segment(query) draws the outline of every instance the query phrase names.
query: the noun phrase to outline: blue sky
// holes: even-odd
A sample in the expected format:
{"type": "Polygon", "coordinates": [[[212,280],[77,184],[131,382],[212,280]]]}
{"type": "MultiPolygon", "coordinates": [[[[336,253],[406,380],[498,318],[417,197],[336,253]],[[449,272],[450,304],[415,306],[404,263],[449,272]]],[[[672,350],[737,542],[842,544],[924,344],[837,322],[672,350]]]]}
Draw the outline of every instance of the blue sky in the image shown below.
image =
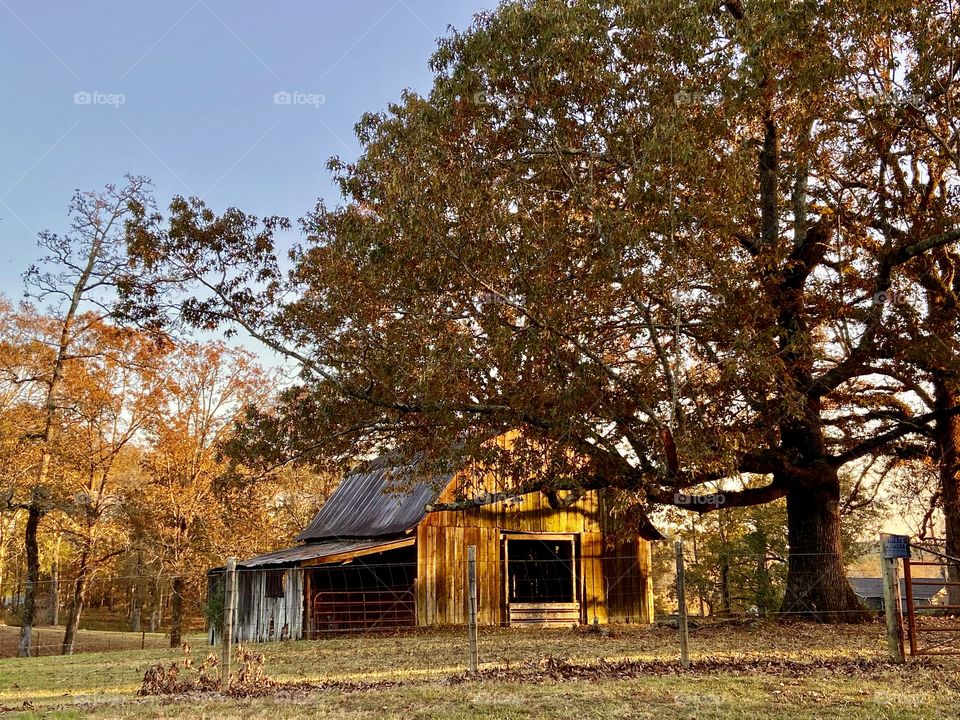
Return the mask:
{"type": "Polygon", "coordinates": [[[351,159],[360,151],[351,128],[363,112],[382,109],[406,87],[424,92],[430,88],[429,56],[449,25],[466,28],[475,12],[492,7],[496,0],[284,0],[269,3],[251,0],[173,0],[157,3],[87,0],[83,2],[0,0],[0,54],[5,70],[0,78],[0,291],[12,299],[22,295],[21,272],[37,257],[36,232],[46,228],[61,232],[66,226],[66,209],[74,189],[97,189],[129,172],[152,177],[161,207],[175,194],[203,196],[216,210],[235,205],[249,212],[300,217],[321,197],[334,202],[337,196],[324,163],[332,154],[351,159]]]}

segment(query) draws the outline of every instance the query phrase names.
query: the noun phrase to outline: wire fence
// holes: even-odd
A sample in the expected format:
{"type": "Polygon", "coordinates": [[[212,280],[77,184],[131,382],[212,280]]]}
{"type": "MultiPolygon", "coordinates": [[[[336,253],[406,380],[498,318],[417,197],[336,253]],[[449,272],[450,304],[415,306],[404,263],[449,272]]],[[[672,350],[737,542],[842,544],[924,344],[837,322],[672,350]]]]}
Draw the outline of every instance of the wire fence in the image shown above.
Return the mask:
{"type": "MultiPolygon", "coordinates": [[[[701,622],[760,619],[764,617],[793,618],[833,624],[856,615],[880,617],[884,605],[878,558],[870,553],[849,567],[833,553],[723,553],[707,556],[684,552],[686,594],[682,609],[677,594],[677,570],[670,559],[643,551],[643,544],[628,552],[587,548],[575,538],[517,538],[479,551],[476,561],[476,614],[478,627],[553,627],[673,625],[682,614],[701,622]]],[[[469,618],[466,548],[453,547],[428,555],[409,547],[338,559],[237,567],[233,641],[245,643],[319,639],[344,634],[394,632],[405,629],[467,625],[469,618]]],[[[203,633],[208,643],[219,643],[223,626],[225,570],[220,567],[186,583],[176,599],[169,575],[103,575],[92,579],[87,595],[114,597],[114,606],[84,607],[75,651],[169,647],[174,608],[179,600],[183,636],[203,633]]],[[[912,600],[918,613],[953,615],[946,581],[949,563],[935,565],[936,575],[927,576],[918,567],[912,600]]],[[[2,600],[9,626],[0,631],[0,657],[16,653],[16,618],[23,595],[10,591],[2,600]]],[[[63,650],[63,629],[36,624],[30,654],[56,654],[63,650]]],[[[54,589],[59,591],[61,625],[70,614],[69,582],[44,580],[35,589],[42,606],[49,606],[54,589]]]]}

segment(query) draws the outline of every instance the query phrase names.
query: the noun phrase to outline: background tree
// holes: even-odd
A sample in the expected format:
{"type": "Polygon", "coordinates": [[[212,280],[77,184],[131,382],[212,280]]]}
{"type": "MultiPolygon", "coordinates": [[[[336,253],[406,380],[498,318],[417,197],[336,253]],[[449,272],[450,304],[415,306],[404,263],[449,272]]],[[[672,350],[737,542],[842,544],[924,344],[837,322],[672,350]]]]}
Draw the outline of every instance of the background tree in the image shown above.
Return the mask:
{"type": "Polygon", "coordinates": [[[5,596],[6,582],[11,575],[16,577],[16,568],[8,566],[9,558],[21,556],[23,512],[21,503],[35,459],[35,449],[28,439],[29,430],[36,425],[36,388],[32,378],[36,371],[31,361],[32,357],[28,323],[4,298],[0,298],[0,494],[0,598],[5,596]]]}
{"type": "MultiPolygon", "coordinates": [[[[781,500],[769,504],[745,508],[725,509],[700,517],[674,512],[667,513],[675,524],[673,538],[684,540],[688,594],[688,611],[711,616],[720,616],[753,612],[763,615],[775,614],[780,606],[785,587],[788,551],[786,532],[786,504],[781,500]]],[[[661,561],[666,579],[672,575],[673,548],[671,542],[655,545],[654,552],[662,557],[661,561]]],[[[675,586],[668,581],[657,585],[664,609],[676,602],[675,586]]]]}
{"type": "Polygon", "coordinates": [[[249,353],[230,349],[221,343],[183,344],[166,358],[164,373],[166,380],[162,405],[143,425],[148,439],[140,462],[141,482],[125,499],[136,546],[157,564],[171,581],[170,647],[180,646],[183,631],[184,599],[189,584],[197,585],[203,580],[210,559],[238,553],[253,542],[270,542],[270,537],[254,516],[264,505],[253,501],[250,494],[258,490],[254,487],[229,486],[224,482],[230,466],[221,453],[221,447],[229,438],[248,405],[266,401],[269,388],[268,376],[255,364],[249,353]]]}
{"type": "MultiPolygon", "coordinates": [[[[877,65],[884,56],[892,69],[886,76],[873,73],[869,96],[889,110],[872,116],[870,140],[878,150],[881,170],[888,173],[895,191],[877,202],[847,206],[861,224],[875,229],[888,246],[938,233],[949,235],[958,228],[956,188],[960,169],[960,134],[957,123],[958,66],[954,51],[960,18],[949,4],[936,3],[894,6],[906,20],[889,22],[886,41],[873,44],[877,65]]],[[[892,278],[891,288],[874,299],[887,307],[889,324],[884,330],[884,354],[875,364],[876,372],[900,391],[892,397],[886,388],[867,410],[868,417],[886,417],[908,425],[919,415],[937,414],[931,424],[919,423],[916,433],[886,449],[886,458],[910,463],[919,458],[928,458],[936,469],[939,481],[934,503],[943,512],[947,555],[960,559],[960,458],[956,452],[960,441],[960,418],[951,410],[960,405],[960,356],[958,349],[960,271],[958,245],[954,242],[931,248],[892,278]]],[[[868,199],[852,181],[842,186],[843,191],[863,201],[868,199]]],[[[954,580],[960,579],[960,561],[948,564],[948,572],[954,580]]],[[[950,588],[951,604],[960,602],[960,588],[950,588]]],[[[873,393],[862,380],[857,390],[873,393]]]]}
{"type": "Polygon", "coordinates": [[[166,379],[161,373],[163,350],[154,340],[140,333],[97,322],[90,329],[85,340],[87,360],[72,363],[64,379],[65,386],[63,415],[64,427],[60,440],[64,469],[60,492],[64,496],[59,517],[63,534],[74,548],[74,578],[62,648],[63,654],[72,654],[90,576],[108,561],[129,549],[129,534],[122,520],[120,504],[123,497],[135,491],[137,483],[137,455],[130,452],[149,419],[155,419],[166,379]]]}
{"type": "Polygon", "coordinates": [[[125,187],[108,185],[103,192],[77,192],[70,206],[71,229],[65,236],[46,231],[40,234],[39,244],[49,254],[24,274],[29,294],[39,302],[51,305],[45,324],[46,338],[39,336],[35,342],[46,346],[44,364],[32,379],[42,390],[43,399],[37,427],[27,435],[39,449],[28,496],[19,505],[25,512],[25,547],[27,571],[18,656],[29,656],[40,570],[38,531],[41,520],[50,508],[50,484],[56,434],[60,419],[63,379],[71,362],[79,359],[74,349],[92,324],[108,314],[111,291],[127,265],[124,249],[124,220],[132,202],[141,208],[149,204],[145,178],[128,177],[125,187]],[[85,307],[101,311],[84,314],[85,307]]]}

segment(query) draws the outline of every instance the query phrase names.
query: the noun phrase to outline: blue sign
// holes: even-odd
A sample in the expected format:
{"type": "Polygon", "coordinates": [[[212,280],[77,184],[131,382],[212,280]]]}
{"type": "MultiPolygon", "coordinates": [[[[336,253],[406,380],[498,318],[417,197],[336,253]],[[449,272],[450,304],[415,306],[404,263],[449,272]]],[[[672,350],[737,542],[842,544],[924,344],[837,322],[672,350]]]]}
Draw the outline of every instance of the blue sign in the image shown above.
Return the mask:
{"type": "Polygon", "coordinates": [[[883,539],[881,551],[884,558],[911,558],[910,545],[910,537],[903,535],[886,535],[883,539]]]}

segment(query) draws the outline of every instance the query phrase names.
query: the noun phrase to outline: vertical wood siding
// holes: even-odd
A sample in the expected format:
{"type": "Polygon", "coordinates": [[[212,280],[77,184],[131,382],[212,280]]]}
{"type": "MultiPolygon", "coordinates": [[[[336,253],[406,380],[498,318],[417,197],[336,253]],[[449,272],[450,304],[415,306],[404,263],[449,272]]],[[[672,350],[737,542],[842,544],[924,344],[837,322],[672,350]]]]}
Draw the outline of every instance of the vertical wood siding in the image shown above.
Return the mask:
{"type": "MultiPolygon", "coordinates": [[[[477,622],[487,625],[505,624],[506,616],[502,546],[502,532],[571,533],[580,538],[576,563],[581,604],[581,622],[618,622],[647,623],[652,620],[652,588],[649,581],[650,563],[650,543],[642,539],[635,538],[617,542],[604,530],[606,513],[599,492],[591,491],[566,508],[552,509],[542,493],[531,493],[516,499],[454,512],[429,513],[417,528],[417,618],[420,625],[461,624],[465,619],[466,589],[466,547],[471,544],[477,547],[479,605],[477,622]]],[[[440,499],[445,502],[453,499],[449,488],[440,499]]]]}
{"type": "Polygon", "coordinates": [[[303,584],[304,574],[302,568],[290,568],[283,570],[285,576],[283,597],[266,598],[266,573],[271,570],[238,570],[238,604],[234,632],[234,642],[264,642],[285,639],[301,639],[303,635],[304,588],[303,584]]]}

